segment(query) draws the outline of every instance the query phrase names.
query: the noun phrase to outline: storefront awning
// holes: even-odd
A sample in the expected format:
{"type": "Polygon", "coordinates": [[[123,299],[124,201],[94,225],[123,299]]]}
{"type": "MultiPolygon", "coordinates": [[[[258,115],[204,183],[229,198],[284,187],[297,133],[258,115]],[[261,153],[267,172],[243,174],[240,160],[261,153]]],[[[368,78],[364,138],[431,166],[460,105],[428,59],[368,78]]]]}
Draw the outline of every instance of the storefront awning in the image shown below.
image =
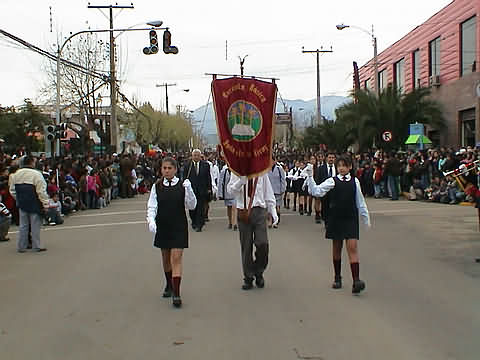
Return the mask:
{"type": "Polygon", "coordinates": [[[423,135],[410,135],[406,141],[405,144],[418,144],[422,143],[425,144],[432,144],[432,141],[427,137],[423,135]]]}

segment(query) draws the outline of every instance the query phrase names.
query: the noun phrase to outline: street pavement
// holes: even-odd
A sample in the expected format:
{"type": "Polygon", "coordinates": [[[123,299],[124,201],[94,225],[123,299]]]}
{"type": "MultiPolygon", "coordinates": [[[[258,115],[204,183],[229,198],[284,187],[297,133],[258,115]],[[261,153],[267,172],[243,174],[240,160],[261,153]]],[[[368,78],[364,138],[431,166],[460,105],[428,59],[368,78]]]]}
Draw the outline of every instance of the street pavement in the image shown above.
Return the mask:
{"type": "MultiPolygon", "coordinates": [[[[161,298],[164,282],[160,252],[152,247],[152,236],[147,231],[145,221],[147,196],[138,196],[134,199],[118,200],[106,209],[77,213],[67,218],[63,226],[43,228],[42,237],[48,252],[16,254],[14,241],[0,243],[0,360],[135,359],[286,359],[339,360],[390,359],[480,360],[480,263],[475,263],[475,258],[480,256],[480,239],[476,208],[404,201],[368,200],[373,226],[369,231],[362,229],[360,243],[360,272],[368,287],[360,296],[352,296],[350,270],[345,255],[343,263],[344,288],[336,291],[330,288],[332,280],[331,245],[324,237],[324,226],[315,224],[312,218],[284,210],[279,229],[269,230],[270,248],[270,264],[265,274],[266,288],[241,291],[242,278],[238,234],[227,229],[226,212],[221,202],[213,203],[209,222],[202,233],[190,233],[190,248],[185,251],[182,285],[183,309],[173,309],[170,300],[161,298]]],[[[17,235],[13,227],[10,236],[15,241],[17,235]]]]}

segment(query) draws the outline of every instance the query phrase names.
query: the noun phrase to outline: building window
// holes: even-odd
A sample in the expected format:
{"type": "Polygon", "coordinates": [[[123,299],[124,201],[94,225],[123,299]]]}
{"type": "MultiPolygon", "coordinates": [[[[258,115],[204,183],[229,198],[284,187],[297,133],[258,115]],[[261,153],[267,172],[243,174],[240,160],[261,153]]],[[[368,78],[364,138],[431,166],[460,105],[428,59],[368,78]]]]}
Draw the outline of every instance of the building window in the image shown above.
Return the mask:
{"type": "Polygon", "coordinates": [[[441,41],[440,37],[439,37],[429,42],[429,76],[439,76],[440,74],[440,41],[441,41]]]}
{"type": "Polygon", "coordinates": [[[475,140],[475,131],[476,133],[475,120],[476,115],[475,112],[475,108],[470,109],[466,110],[460,112],[461,132],[461,146],[470,146],[474,147],[476,143],[475,140]]]}
{"type": "Polygon", "coordinates": [[[476,44],[476,34],[477,30],[476,21],[476,17],[473,17],[466,21],[461,24],[461,76],[466,75],[472,73],[475,66],[477,49],[476,44]]]}
{"type": "Polygon", "coordinates": [[[388,79],[387,74],[388,76],[386,68],[378,73],[378,87],[379,91],[381,91],[387,87],[387,85],[388,79]]]}
{"type": "Polygon", "coordinates": [[[413,52],[412,61],[412,71],[413,75],[412,79],[413,81],[413,85],[412,83],[413,88],[419,88],[421,85],[420,71],[421,65],[420,50],[417,49],[417,50],[413,52]]]}
{"type": "Polygon", "coordinates": [[[369,77],[369,79],[364,81],[364,89],[367,90],[371,90],[371,80],[369,77]]]}
{"type": "Polygon", "coordinates": [[[395,62],[394,71],[394,75],[396,88],[402,93],[404,92],[405,84],[405,73],[404,69],[405,67],[405,60],[404,58],[396,63],[395,62]]]}

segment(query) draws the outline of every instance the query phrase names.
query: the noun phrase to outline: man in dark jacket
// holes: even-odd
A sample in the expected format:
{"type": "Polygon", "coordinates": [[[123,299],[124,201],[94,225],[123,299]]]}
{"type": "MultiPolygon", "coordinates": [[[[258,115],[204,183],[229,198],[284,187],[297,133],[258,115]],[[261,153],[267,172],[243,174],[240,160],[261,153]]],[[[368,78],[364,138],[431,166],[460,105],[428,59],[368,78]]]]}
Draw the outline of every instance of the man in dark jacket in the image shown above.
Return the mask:
{"type": "Polygon", "coordinates": [[[397,156],[393,151],[386,163],[386,168],[387,180],[389,188],[391,192],[391,200],[398,200],[399,196],[399,178],[401,174],[402,170],[402,166],[400,161],[397,156]]]}
{"type": "Polygon", "coordinates": [[[201,232],[205,222],[205,214],[204,209],[209,197],[212,193],[212,184],[209,164],[205,161],[201,160],[202,152],[198,149],[193,150],[191,160],[186,163],[183,169],[184,179],[189,179],[192,185],[193,190],[197,199],[197,205],[195,209],[189,211],[190,216],[192,223],[192,227],[196,232],[201,232]]]}
{"type": "Polygon", "coordinates": [[[10,186],[10,192],[16,200],[19,211],[20,224],[19,227],[19,236],[17,244],[17,251],[21,253],[26,251],[28,243],[29,226],[31,230],[32,242],[32,251],[40,252],[46,250],[46,248],[42,248],[40,242],[40,229],[42,222],[42,214],[49,205],[49,198],[46,191],[47,185],[41,172],[35,169],[35,165],[36,159],[27,155],[24,159],[24,167],[18,170],[13,176],[10,186]]]}

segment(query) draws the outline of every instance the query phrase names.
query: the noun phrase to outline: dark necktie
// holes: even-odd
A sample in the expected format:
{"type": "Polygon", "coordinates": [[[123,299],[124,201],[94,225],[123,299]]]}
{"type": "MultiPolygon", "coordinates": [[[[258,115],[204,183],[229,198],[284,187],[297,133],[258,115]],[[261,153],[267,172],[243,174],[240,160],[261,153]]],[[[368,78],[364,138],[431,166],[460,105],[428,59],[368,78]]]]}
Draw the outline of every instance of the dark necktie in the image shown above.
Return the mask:
{"type": "Polygon", "coordinates": [[[332,167],[332,165],[329,165],[329,169],[328,176],[331,177],[333,176],[332,167]]]}
{"type": "Polygon", "coordinates": [[[248,195],[251,199],[254,194],[253,193],[253,180],[251,179],[248,180],[248,186],[247,184],[248,190],[248,195]]]}
{"type": "Polygon", "coordinates": [[[168,186],[171,187],[172,186],[171,183],[172,185],[172,180],[171,179],[167,180],[168,182],[168,186]]]}

